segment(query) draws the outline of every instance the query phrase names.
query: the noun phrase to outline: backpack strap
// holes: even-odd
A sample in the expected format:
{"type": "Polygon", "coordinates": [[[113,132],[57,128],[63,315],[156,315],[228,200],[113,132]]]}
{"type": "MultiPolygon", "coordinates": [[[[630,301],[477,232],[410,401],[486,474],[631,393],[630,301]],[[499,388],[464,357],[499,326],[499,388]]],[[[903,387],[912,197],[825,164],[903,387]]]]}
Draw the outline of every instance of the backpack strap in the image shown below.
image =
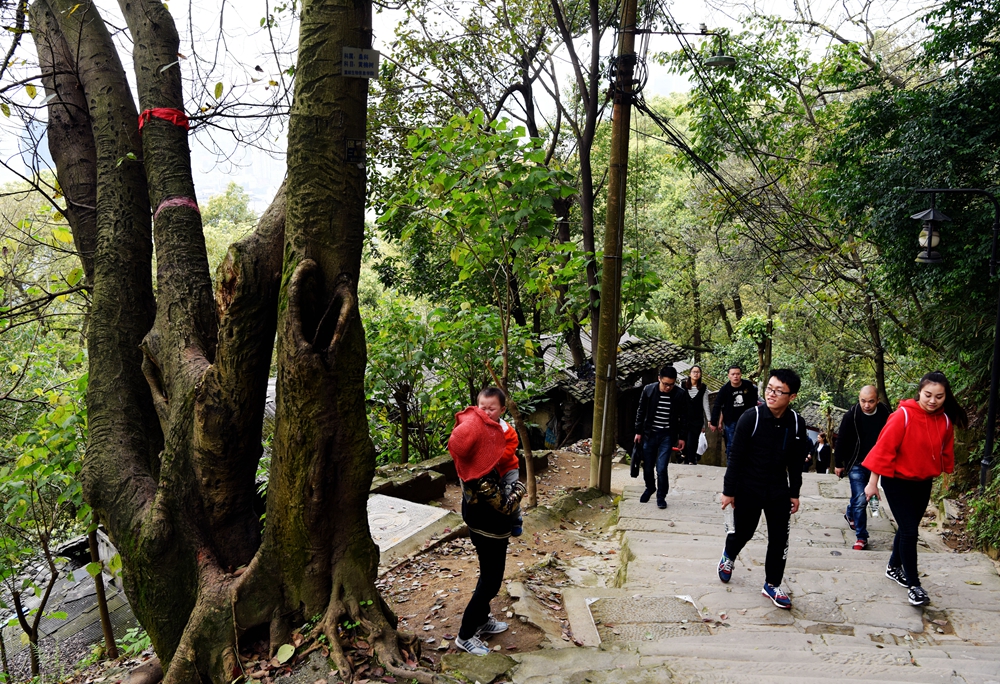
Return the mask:
{"type": "Polygon", "coordinates": [[[755,424],[751,436],[754,436],[759,423],[759,406],[754,406],[755,414],[755,424]]]}

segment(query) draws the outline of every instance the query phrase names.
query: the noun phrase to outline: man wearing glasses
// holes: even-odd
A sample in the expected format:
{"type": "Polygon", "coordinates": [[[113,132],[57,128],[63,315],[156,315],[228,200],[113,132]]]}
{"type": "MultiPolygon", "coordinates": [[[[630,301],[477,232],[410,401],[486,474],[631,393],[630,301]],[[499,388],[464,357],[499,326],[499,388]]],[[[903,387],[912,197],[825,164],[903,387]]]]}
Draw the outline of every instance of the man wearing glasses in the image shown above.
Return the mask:
{"type": "Polygon", "coordinates": [[[802,479],[802,462],[811,445],[804,420],[788,407],[800,388],[800,377],[791,369],[773,369],[765,389],[765,405],[746,411],[738,421],[726,471],[721,499],[722,508],[733,506],[735,531],[727,535],[724,552],[718,566],[719,578],[727,583],[732,575],[735,559],[755,533],[762,511],[767,521],[768,539],[765,563],[765,581],[761,592],[780,608],[789,609],[792,603],[781,585],[787,556],[791,515],[799,509],[799,495],[802,479]]]}
{"type": "Polygon", "coordinates": [[[688,394],[676,386],[677,370],[668,364],[658,371],[658,382],[647,385],[643,388],[636,417],[634,442],[642,444],[645,490],[640,499],[641,504],[648,502],[655,491],[657,498],[657,507],[664,510],[667,506],[665,499],[669,486],[667,471],[672,449],[675,445],[682,451],[686,442],[678,437],[685,433],[685,422],[688,411],[688,394]],[[654,463],[656,476],[654,480],[654,463]]]}

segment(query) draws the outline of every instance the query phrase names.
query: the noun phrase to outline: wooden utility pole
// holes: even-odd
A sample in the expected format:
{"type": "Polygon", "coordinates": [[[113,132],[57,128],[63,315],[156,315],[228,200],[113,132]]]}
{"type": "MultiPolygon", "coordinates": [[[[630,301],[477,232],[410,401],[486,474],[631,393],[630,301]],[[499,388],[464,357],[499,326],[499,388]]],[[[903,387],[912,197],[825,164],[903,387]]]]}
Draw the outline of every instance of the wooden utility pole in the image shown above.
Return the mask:
{"type": "Polygon", "coordinates": [[[630,118],[633,93],[633,79],[636,57],[634,49],[638,0],[624,0],[615,77],[613,83],[613,111],[607,207],[601,283],[600,316],[595,351],[595,391],[590,486],[610,494],[612,458],[616,446],[617,406],[617,349],[619,338],[619,317],[621,293],[622,241],[627,173],[630,118]]]}

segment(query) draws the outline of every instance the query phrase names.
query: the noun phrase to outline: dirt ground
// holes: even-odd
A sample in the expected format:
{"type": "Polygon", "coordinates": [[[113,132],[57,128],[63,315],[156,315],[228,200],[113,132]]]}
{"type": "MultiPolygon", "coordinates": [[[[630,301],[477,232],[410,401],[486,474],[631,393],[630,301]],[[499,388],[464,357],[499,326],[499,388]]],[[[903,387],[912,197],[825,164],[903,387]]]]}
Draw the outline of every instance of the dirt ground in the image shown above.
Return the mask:
{"type": "MultiPolygon", "coordinates": [[[[610,498],[602,498],[585,503],[581,502],[553,527],[538,527],[530,522],[531,512],[526,515],[524,536],[511,539],[505,571],[505,586],[492,604],[493,616],[512,624],[506,632],[489,637],[488,644],[496,650],[504,652],[522,652],[538,649],[545,636],[539,628],[518,621],[506,587],[511,580],[521,581],[563,626],[562,639],[572,642],[559,588],[568,584],[568,578],[552,559],[566,560],[595,554],[578,543],[581,533],[597,531],[605,526],[612,512],[610,498]]],[[[417,634],[421,639],[423,656],[435,665],[443,654],[456,651],[453,642],[460,626],[463,611],[477,581],[478,565],[473,545],[468,538],[459,538],[415,557],[382,576],[376,584],[400,619],[400,628],[417,634]]],[[[556,450],[549,456],[549,467],[536,477],[539,504],[545,506],[573,491],[587,486],[589,478],[588,455],[556,450]]],[[[460,487],[456,484],[447,486],[445,494],[436,504],[460,513],[460,487]]]]}
{"type": "MultiPolygon", "coordinates": [[[[580,444],[571,451],[554,451],[549,458],[549,467],[536,477],[539,504],[545,506],[564,501],[562,516],[525,515],[525,534],[511,540],[506,564],[504,588],[492,604],[493,616],[511,623],[508,631],[488,638],[489,645],[498,651],[511,653],[538,650],[546,636],[538,627],[520,621],[513,611],[516,606],[506,587],[512,581],[520,581],[562,627],[561,640],[574,641],[563,606],[561,588],[570,583],[559,562],[597,554],[581,543],[594,540],[608,525],[614,512],[612,498],[576,499],[573,492],[587,487],[589,478],[589,444],[580,444]]],[[[462,614],[478,578],[478,562],[470,539],[458,538],[418,555],[387,572],[376,582],[379,590],[400,619],[400,629],[416,634],[421,643],[421,663],[434,668],[445,653],[456,652],[453,642],[461,622],[462,614]]],[[[249,681],[278,684],[304,656],[298,654],[287,663],[268,660],[266,639],[258,643],[242,644],[241,659],[249,681]]],[[[116,684],[130,669],[152,655],[151,649],[137,658],[118,664],[102,663],[82,669],[60,679],[69,684],[116,684]]],[[[370,645],[353,639],[349,656],[358,668],[358,682],[398,682],[371,659],[370,645]]],[[[292,633],[298,651],[325,650],[304,627],[292,633]]],[[[444,497],[433,503],[460,513],[460,486],[448,484],[444,497]]],[[[612,562],[614,551],[605,550],[600,558],[612,562]]]]}

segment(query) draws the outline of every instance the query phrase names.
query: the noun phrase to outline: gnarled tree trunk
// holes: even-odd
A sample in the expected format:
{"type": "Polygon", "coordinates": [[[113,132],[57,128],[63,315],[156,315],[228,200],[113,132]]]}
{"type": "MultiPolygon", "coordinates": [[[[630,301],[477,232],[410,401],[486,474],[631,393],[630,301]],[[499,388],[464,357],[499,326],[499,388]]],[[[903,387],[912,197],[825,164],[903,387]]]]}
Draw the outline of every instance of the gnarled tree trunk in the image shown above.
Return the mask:
{"type": "MultiPolygon", "coordinates": [[[[388,669],[425,681],[426,674],[402,668],[394,617],[374,587],[379,555],[368,528],[366,504],[376,458],[367,427],[364,398],[365,340],[356,300],[364,225],[365,167],[347,157],[348,144],[364,143],[368,81],[340,75],[342,47],[371,47],[371,6],[369,0],[306,0],[302,6],[295,96],[289,128],[288,179],[252,234],[230,247],[213,294],[190,167],[174,22],[159,0],[119,0],[136,48],[133,53],[140,108],[158,113],[143,117],[142,138],[126,75],[101,17],[91,1],[37,0],[32,15],[48,90],[59,95],[49,103],[50,131],[93,151],[96,196],[93,235],[93,305],[88,340],[90,441],[84,468],[85,494],[121,551],[129,603],[154,644],[168,683],[229,682],[239,675],[238,638],[249,630],[266,625],[275,651],[298,622],[316,616],[331,645],[331,655],[346,678],[352,674],[338,625],[356,622],[388,669]],[[277,408],[265,526],[261,529],[254,476],[261,454],[261,430],[269,367],[276,333],[278,342],[277,408]],[[89,126],[71,127],[57,107],[88,117],[89,126]],[[154,298],[151,272],[154,231],[158,290],[154,298]],[[76,88],[76,110],[67,107],[76,88]]],[[[60,180],[88,162],[82,153],[56,158],[60,180]]],[[[84,238],[82,221],[70,223],[84,238]]]]}

